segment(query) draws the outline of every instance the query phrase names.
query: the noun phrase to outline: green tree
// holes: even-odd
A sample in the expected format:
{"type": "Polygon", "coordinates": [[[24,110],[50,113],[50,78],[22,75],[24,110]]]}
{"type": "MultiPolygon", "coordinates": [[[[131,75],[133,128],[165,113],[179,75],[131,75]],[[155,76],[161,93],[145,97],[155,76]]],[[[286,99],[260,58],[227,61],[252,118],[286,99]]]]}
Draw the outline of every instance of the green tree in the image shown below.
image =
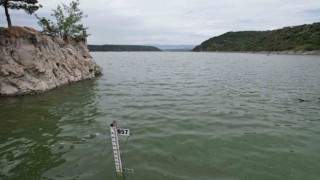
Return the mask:
{"type": "Polygon", "coordinates": [[[23,9],[26,13],[31,14],[32,14],[41,7],[43,7],[39,4],[37,4],[38,2],[38,0],[0,0],[0,6],[3,6],[5,10],[5,15],[7,20],[8,26],[9,27],[13,26],[12,25],[11,18],[10,19],[9,9],[18,10],[23,9]]]}
{"type": "Polygon", "coordinates": [[[58,5],[56,10],[52,10],[51,16],[55,18],[56,23],[53,22],[49,19],[47,19],[43,17],[41,18],[36,15],[37,19],[39,20],[38,24],[43,28],[43,33],[51,36],[58,37],[65,39],[69,36],[73,37],[77,37],[82,36],[87,37],[88,35],[85,31],[89,28],[84,26],[81,22],[82,18],[88,17],[78,8],[78,7],[80,3],[79,0],[75,0],[70,3],[68,7],[68,5],[62,3],[62,6],[58,5]]]}

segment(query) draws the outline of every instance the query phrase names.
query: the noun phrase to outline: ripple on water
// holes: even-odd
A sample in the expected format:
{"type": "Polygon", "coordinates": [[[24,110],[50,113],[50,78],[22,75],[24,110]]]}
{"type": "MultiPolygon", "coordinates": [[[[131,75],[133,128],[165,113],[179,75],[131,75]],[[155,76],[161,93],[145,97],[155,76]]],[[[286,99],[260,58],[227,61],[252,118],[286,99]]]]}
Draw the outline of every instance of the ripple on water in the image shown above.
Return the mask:
{"type": "Polygon", "coordinates": [[[86,81],[53,90],[47,93],[28,97],[0,99],[0,179],[22,179],[27,176],[33,179],[115,179],[115,169],[113,161],[109,131],[109,125],[114,120],[118,121],[119,126],[130,129],[131,136],[126,144],[126,138],[121,138],[122,155],[124,167],[132,168],[136,171],[128,179],[251,179],[315,179],[319,178],[320,125],[319,112],[319,62],[317,56],[292,56],[210,53],[111,53],[92,53],[95,58],[104,68],[104,75],[93,81],[86,81]]]}

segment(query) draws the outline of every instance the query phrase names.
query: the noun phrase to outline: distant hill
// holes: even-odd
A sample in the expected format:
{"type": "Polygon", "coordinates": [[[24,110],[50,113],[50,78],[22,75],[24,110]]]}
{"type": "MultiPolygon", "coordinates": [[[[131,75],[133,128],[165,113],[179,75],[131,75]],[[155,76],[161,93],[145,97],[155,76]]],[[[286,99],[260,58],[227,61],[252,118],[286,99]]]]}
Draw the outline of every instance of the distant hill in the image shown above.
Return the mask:
{"type": "Polygon", "coordinates": [[[214,37],[210,39],[205,41],[200,45],[194,48],[194,51],[251,51],[255,52],[264,51],[320,51],[320,23],[313,23],[315,24],[287,27],[281,29],[269,31],[253,31],[231,32],[226,33],[220,36],[214,37]]]}
{"type": "Polygon", "coordinates": [[[164,51],[189,51],[193,50],[196,46],[197,45],[171,45],[155,44],[150,45],[158,48],[164,51]]]}
{"type": "Polygon", "coordinates": [[[88,49],[91,51],[104,51],[102,52],[109,51],[161,51],[160,49],[152,46],[148,46],[132,45],[88,45],[88,49]]]}

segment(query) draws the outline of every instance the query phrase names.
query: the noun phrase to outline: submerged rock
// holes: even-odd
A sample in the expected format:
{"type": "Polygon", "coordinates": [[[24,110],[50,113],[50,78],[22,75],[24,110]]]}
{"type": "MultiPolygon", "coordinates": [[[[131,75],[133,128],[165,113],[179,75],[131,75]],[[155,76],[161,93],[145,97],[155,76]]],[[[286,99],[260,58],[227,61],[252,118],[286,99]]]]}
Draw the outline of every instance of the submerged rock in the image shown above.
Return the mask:
{"type": "Polygon", "coordinates": [[[69,38],[65,41],[60,38],[43,35],[31,28],[25,27],[13,27],[9,28],[0,28],[0,96],[12,96],[39,93],[52,89],[59,86],[87,79],[92,79],[102,73],[102,68],[96,64],[94,60],[90,54],[86,44],[85,39],[78,40],[69,38]]]}

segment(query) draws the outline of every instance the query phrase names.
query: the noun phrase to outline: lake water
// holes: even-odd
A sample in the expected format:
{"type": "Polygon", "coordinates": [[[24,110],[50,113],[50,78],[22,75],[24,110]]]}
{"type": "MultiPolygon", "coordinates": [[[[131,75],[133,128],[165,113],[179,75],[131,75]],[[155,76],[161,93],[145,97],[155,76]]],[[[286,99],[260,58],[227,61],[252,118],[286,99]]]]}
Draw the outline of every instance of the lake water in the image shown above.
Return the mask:
{"type": "Polygon", "coordinates": [[[302,179],[315,180],[320,178],[320,56],[263,55],[255,54],[220,53],[129,52],[113,53],[92,53],[97,62],[104,68],[104,75],[95,80],[85,81],[53,90],[43,94],[22,97],[0,98],[0,179],[82,179],[109,180],[116,179],[109,126],[113,120],[117,120],[119,127],[130,129],[131,136],[128,140],[123,137],[119,141],[122,152],[123,167],[134,169],[134,173],[125,177],[131,180],[176,180],[189,179],[210,180],[214,179],[233,180],[285,180],[298,180],[302,179]]]}

